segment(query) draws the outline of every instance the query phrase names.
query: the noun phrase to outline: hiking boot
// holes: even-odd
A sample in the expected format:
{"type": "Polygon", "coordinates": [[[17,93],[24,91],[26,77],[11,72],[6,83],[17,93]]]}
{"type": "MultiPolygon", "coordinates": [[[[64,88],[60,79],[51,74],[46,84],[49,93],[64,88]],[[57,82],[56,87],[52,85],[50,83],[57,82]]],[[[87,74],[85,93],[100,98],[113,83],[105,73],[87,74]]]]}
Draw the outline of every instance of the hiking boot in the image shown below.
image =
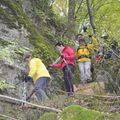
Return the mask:
{"type": "Polygon", "coordinates": [[[94,81],[92,79],[88,79],[87,82],[88,83],[90,83],[94,81]]]}

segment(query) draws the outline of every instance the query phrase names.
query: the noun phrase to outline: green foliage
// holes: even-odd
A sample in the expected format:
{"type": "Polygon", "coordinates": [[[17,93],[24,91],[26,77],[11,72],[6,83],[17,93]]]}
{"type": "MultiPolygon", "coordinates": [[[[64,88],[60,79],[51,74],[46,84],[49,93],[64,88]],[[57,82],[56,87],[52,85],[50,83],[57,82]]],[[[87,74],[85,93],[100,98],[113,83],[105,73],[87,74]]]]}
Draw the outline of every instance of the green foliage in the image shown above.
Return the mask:
{"type": "Polygon", "coordinates": [[[15,51],[11,50],[13,51],[10,51],[11,46],[6,47],[0,46],[1,51],[0,52],[0,60],[6,60],[10,63],[12,64],[13,63],[13,59],[11,57],[11,53],[15,51]]]}
{"type": "Polygon", "coordinates": [[[45,113],[42,117],[41,116],[39,120],[57,120],[57,114],[55,113],[49,112],[51,113],[45,113]]]}
{"type": "Polygon", "coordinates": [[[16,48],[15,51],[16,54],[25,55],[23,54],[29,52],[27,51],[31,51],[31,52],[33,51],[26,47],[18,47],[20,48],[16,48]]]}
{"type": "MultiPolygon", "coordinates": [[[[0,3],[6,7],[7,8],[4,8],[0,7],[0,11],[2,18],[7,25],[12,28],[21,28],[21,26],[24,26],[30,33],[29,37],[28,35],[31,45],[32,43],[35,47],[35,51],[34,55],[38,57],[43,57],[44,61],[50,61],[51,57],[54,56],[52,51],[54,51],[54,49],[50,46],[48,46],[48,43],[43,36],[47,37],[47,39],[49,39],[53,40],[53,36],[51,32],[51,31],[47,25],[48,24],[41,24],[42,30],[41,28],[41,32],[38,30],[37,29],[33,22],[31,21],[24,11],[23,11],[21,2],[16,2],[18,1],[14,0],[11,2],[8,0],[2,0],[4,1],[0,1],[0,3]],[[18,24],[16,23],[17,21],[18,23],[18,24]],[[45,47],[46,46],[48,47],[45,47]]],[[[43,11],[43,7],[49,6],[49,3],[50,1],[43,1],[45,2],[44,5],[42,5],[42,8],[39,6],[38,5],[41,5],[41,3],[34,4],[37,6],[35,6],[33,7],[35,8],[34,11],[35,12],[34,17],[39,16],[39,17],[43,22],[46,18],[46,15],[48,19],[48,16],[52,17],[53,15],[51,10],[49,11],[46,9],[51,9],[49,8],[45,9],[48,11],[43,11]]],[[[10,47],[7,46],[7,48],[1,51],[1,58],[10,58],[10,47]],[[7,49],[7,52],[6,50],[7,49]]],[[[13,51],[13,55],[14,53],[14,52],[22,55],[25,51],[26,53],[26,48],[15,48],[15,51],[13,51]]],[[[43,2],[42,0],[41,2],[43,2]]]]}
{"type": "Polygon", "coordinates": [[[120,114],[107,114],[103,113],[93,110],[92,110],[85,108],[81,107],[78,105],[73,105],[66,107],[62,112],[62,113],[58,115],[59,114],[53,113],[46,113],[42,116],[38,119],[40,120],[118,120],[120,118],[120,114]]]}
{"type": "Polygon", "coordinates": [[[6,8],[5,9],[1,8],[0,9],[0,13],[1,11],[2,18],[7,25],[11,28],[18,28],[22,26],[20,25],[22,24],[26,23],[26,25],[28,21],[26,16],[23,11],[21,6],[20,3],[19,3],[15,0],[14,0],[11,2],[8,0],[3,0],[1,1],[0,2],[0,3],[4,5],[6,8]],[[20,26],[19,27],[16,23],[18,20],[18,23],[20,26]]]}
{"type": "Polygon", "coordinates": [[[1,40],[0,43],[0,50],[1,48],[0,55],[0,60],[4,60],[10,63],[11,64],[15,63],[14,62],[14,56],[16,55],[17,57],[17,54],[22,55],[26,52],[31,51],[29,48],[25,47],[18,47],[19,45],[17,44],[19,44],[17,40],[13,41],[13,40],[8,41],[4,40],[1,40]]]}
{"type": "Polygon", "coordinates": [[[98,31],[103,31],[103,30],[109,34],[111,36],[115,36],[116,38],[120,38],[117,36],[120,34],[115,32],[118,31],[119,31],[119,26],[120,28],[119,23],[119,14],[118,16],[120,9],[119,7],[120,3],[118,0],[113,1],[111,0],[106,0],[105,2],[102,0],[98,10],[97,11],[96,18],[95,16],[95,21],[97,25],[96,28],[97,26],[98,31]]]}
{"type": "Polygon", "coordinates": [[[33,6],[39,9],[39,7],[42,11],[47,13],[50,9],[50,6],[52,2],[52,0],[42,0],[38,1],[32,1],[32,3],[36,6],[33,6]]]}
{"type": "Polygon", "coordinates": [[[87,109],[79,106],[77,105],[72,105],[66,108],[65,109],[62,113],[59,120],[84,120],[82,119],[87,120],[104,120],[104,115],[102,113],[92,110],[87,109]]]}
{"type": "Polygon", "coordinates": [[[5,82],[5,80],[0,80],[0,90],[3,90],[9,88],[14,88],[16,87],[5,82]]]}
{"type": "Polygon", "coordinates": [[[53,9],[55,13],[60,15],[61,16],[65,16],[63,17],[67,16],[68,12],[68,0],[55,0],[55,1],[52,7],[53,7],[53,9]]]}
{"type": "MultiPolygon", "coordinates": [[[[52,59],[54,54],[53,54],[50,52],[50,48],[49,47],[41,43],[39,43],[39,48],[37,48],[34,50],[34,57],[40,57],[44,62],[45,63],[48,65],[52,62],[52,59]]],[[[52,48],[52,49],[54,49],[52,48]]],[[[54,53],[54,52],[53,53],[54,53]]]]}

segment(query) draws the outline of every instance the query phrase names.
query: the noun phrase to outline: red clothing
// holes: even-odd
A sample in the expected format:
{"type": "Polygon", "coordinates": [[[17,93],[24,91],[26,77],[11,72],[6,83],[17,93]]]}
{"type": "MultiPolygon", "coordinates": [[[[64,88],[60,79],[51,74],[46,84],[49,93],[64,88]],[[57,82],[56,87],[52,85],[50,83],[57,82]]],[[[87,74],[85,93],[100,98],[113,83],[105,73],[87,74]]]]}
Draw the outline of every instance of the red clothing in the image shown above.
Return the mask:
{"type": "Polygon", "coordinates": [[[66,45],[64,49],[63,49],[61,54],[63,54],[61,56],[60,63],[51,65],[55,68],[58,68],[63,69],[64,66],[66,66],[66,64],[70,64],[74,65],[74,61],[76,56],[74,51],[71,47],[67,46],[66,45]]]}
{"type": "Polygon", "coordinates": [[[96,62],[101,62],[103,60],[103,56],[99,55],[97,55],[96,58],[96,62]]]}

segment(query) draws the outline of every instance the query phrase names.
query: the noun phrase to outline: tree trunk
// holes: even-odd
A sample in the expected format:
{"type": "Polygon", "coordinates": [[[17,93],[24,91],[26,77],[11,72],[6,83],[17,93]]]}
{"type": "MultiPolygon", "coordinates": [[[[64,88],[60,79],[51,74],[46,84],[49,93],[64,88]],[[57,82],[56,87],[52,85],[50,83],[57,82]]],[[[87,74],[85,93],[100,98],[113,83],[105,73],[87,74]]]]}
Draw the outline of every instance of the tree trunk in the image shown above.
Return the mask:
{"type": "Polygon", "coordinates": [[[75,34],[75,0],[69,0],[69,4],[68,17],[68,34],[69,36],[68,37],[72,38],[72,40],[75,34]]]}
{"type": "Polygon", "coordinates": [[[94,35],[95,33],[95,25],[94,25],[92,13],[90,5],[90,1],[88,0],[86,0],[87,6],[89,17],[90,23],[93,30],[94,35]]]}

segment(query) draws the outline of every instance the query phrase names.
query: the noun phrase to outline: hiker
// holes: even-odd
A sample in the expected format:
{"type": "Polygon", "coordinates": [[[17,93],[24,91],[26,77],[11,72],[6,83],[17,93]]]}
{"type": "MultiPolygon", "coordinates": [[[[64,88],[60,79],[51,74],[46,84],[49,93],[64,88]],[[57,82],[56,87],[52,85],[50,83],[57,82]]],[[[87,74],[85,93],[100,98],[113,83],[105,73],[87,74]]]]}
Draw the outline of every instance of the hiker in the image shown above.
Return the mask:
{"type": "Polygon", "coordinates": [[[76,35],[76,39],[79,43],[79,39],[84,39],[83,33],[82,35],[81,33],[76,35]]]}
{"type": "Polygon", "coordinates": [[[92,43],[90,43],[86,44],[84,37],[80,37],[78,38],[79,40],[79,46],[77,50],[77,55],[78,63],[80,74],[80,79],[82,84],[84,84],[88,82],[91,82],[92,81],[91,72],[91,52],[95,50],[93,49],[96,49],[96,47],[98,44],[97,39],[93,36],[89,35],[89,39],[90,38],[92,39],[92,43]]]}
{"type": "Polygon", "coordinates": [[[77,34],[75,37],[75,49],[76,51],[79,46],[79,39],[80,39],[84,38],[83,34],[79,33],[81,34],[77,34]]]}
{"type": "Polygon", "coordinates": [[[58,50],[60,52],[60,56],[57,60],[57,62],[56,60],[53,64],[49,65],[54,68],[58,68],[62,69],[64,76],[65,87],[67,92],[68,92],[68,96],[72,96],[74,95],[73,80],[74,68],[74,64],[75,56],[76,56],[74,52],[73,48],[69,47],[70,46],[66,46],[62,43],[64,42],[59,41],[61,42],[58,42],[55,46],[58,50]]]}
{"type": "Polygon", "coordinates": [[[104,57],[104,47],[103,46],[99,46],[99,47],[97,51],[96,58],[96,63],[101,63],[103,61],[104,57]]]}
{"type": "Polygon", "coordinates": [[[48,97],[45,92],[45,89],[50,78],[50,75],[44,64],[41,60],[42,59],[36,58],[32,58],[32,55],[30,54],[26,54],[24,58],[24,62],[25,60],[28,64],[29,68],[29,72],[28,76],[26,76],[24,80],[25,80],[25,82],[29,81],[29,80],[33,79],[35,86],[34,91],[35,89],[35,93],[39,101],[40,100],[42,101],[48,99],[48,97]]]}

